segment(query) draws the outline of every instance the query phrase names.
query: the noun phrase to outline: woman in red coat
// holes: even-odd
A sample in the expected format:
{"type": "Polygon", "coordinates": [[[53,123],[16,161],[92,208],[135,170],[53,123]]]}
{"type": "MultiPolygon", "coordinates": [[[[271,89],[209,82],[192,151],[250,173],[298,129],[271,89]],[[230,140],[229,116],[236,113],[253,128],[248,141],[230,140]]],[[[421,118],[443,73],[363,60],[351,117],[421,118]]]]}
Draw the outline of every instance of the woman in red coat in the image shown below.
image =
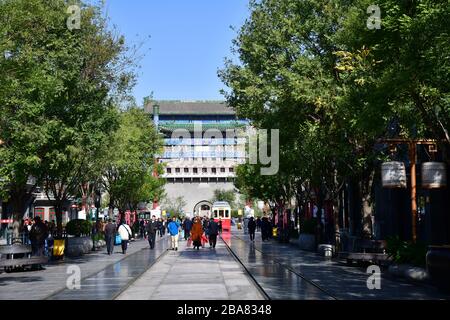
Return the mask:
{"type": "Polygon", "coordinates": [[[194,223],[191,230],[191,236],[193,243],[194,250],[197,246],[197,250],[199,250],[199,248],[201,245],[201,240],[203,233],[203,228],[201,223],[197,216],[194,220],[194,223]]]}

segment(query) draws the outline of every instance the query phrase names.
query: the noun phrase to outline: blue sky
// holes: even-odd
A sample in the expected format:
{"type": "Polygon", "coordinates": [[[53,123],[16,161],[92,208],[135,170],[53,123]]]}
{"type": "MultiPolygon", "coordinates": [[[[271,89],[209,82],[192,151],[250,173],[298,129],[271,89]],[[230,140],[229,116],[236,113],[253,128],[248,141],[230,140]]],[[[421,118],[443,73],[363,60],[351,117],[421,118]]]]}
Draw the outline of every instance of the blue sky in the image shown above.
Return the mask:
{"type": "Polygon", "coordinates": [[[140,62],[141,67],[138,71],[138,82],[134,90],[134,95],[138,104],[142,103],[143,97],[148,95],[153,91],[154,98],[158,100],[174,99],[179,100],[224,100],[223,96],[219,93],[220,89],[225,88],[217,76],[217,70],[223,67],[225,57],[231,57],[231,40],[236,37],[236,31],[231,30],[230,25],[238,28],[243,24],[249,13],[247,0],[106,0],[106,8],[111,21],[126,38],[129,44],[138,44],[145,39],[145,47],[140,51],[147,54],[140,62]]]}

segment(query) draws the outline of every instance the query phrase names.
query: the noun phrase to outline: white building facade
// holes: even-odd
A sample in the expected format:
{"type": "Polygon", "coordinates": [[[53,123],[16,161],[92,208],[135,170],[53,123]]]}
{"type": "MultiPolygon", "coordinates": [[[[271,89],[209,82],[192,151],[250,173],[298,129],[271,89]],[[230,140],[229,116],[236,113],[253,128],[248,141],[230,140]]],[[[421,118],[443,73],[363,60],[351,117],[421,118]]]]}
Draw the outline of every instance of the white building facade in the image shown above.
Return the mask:
{"type": "Polygon", "coordinates": [[[237,165],[246,162],[246,131],[249,126],[248,121],[237,119],[234,111],[222,102],[204,102],[158,101],[146,105],[146,110],[152,114],[153,121],[164,138],[164,151],[159,160],[165,164],[165,171],[163,176],[167,181],[165,188],[166,193],[169,198],[183,197],[186,205],[183,209],[183,213],[189,216],[200,215],[209,215],[212,205],[211,201],[216,189],[229,190],[235,190],[234,186],[235,170],[237,165]]]}

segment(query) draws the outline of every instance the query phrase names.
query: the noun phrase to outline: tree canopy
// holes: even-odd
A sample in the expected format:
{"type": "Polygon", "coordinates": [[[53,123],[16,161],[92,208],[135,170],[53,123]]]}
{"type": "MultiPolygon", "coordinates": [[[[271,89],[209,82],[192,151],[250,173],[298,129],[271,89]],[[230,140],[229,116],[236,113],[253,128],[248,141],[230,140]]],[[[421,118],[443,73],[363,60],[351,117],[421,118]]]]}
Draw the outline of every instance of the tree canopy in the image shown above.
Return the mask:
{"type": "MultiPolygon", "coordinates": [[[[102,6],[93,2],[79,2],[80,12],[80,28],[68,28],[68,22],[71,14],[67,12],[71,3],[63,0],[0,0],[0,106],[0,139],[4,142],[0,150],[0,192],[10,200],[17,219],[21,218],[34,191],[39,186],[46,192],[49,198],[54,198],[58,224],[61,228],[62,205],[70,198],[80,193],[86,194],[87,185],[98,185],[103,178],[107,164],[123,165],[128,160],[130,181],[127,201],[131,203],[150,199],[154,190],[160,186],[153,177],[154,158],[159,146],[157,137],[148,117],[143,115],[143,111],[131,110],[124,114],[119,109],[129,98],[129,93],[134,83],[134,57],[123,36],[110,27],[103,15],[102,6]],[[114,144],[115,151],[106,149],[114,144]]],[[[119,201],[116,190],[115,200],[119,201]]],[[[118,189],[125,188],[122,184],[118,189]]]]}
{"type": "Polygon", "coordinates": [[[238,168],[236,186],[249,196],[281,203],[286,206],[293,197],[300,199],[312,194],[322,203],[324,199],[334,200],[345,182],[355,181],[359,190],[363,215],[370,215],[373,180],[379,162],[386,154],[382,147],[377,147],[379,139],[389,137],[443,139],[448,149],[449,105],[449,20],[449,1],[403,1],[385,0],[377,2],[381,10],[381,29],[367,27],[369,16],[367,9],[374,3],[364,0],[303,0],[263,0],[250,2],[251,14],[242,27],[233,43],[233,53],[239,57],[239,64],[227,59],[224,69],[218,72],[221,79],[232,90],[224,93],[228,102],[241,117],[249,119],[256,128],[280,130],[280,171],[276,176],[260,176],[259,165],[244,164],[238,168]]]}

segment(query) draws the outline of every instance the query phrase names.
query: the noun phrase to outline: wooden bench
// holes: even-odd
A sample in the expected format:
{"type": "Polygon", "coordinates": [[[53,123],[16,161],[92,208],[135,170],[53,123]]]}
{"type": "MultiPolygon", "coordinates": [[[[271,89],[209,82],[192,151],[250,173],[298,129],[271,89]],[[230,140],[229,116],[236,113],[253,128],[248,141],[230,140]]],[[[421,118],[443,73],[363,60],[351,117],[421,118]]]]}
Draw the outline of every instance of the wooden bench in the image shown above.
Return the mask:
{"type": "Polygon", "coordinates": [[[11,271],[16,268],[23,268],[26,266],[31,266],[44,264],[48,263],[48,257],[44,256],[31,256],[32,252],[31,245],[13,244],[14,245],[0,246],[0,267],[4,267],[5,271],[11,271]]]}
{"type": "Polygon", "coordinates": [[[382,240],[372,240],[356,239],[353,244],[353,250],[346,252],[339,252],[339,258],[347,260],[347,264],[351,265],[353,262],[362,263],[387,264],[391,259],[386,252],[386,241],[382,240]]]}

